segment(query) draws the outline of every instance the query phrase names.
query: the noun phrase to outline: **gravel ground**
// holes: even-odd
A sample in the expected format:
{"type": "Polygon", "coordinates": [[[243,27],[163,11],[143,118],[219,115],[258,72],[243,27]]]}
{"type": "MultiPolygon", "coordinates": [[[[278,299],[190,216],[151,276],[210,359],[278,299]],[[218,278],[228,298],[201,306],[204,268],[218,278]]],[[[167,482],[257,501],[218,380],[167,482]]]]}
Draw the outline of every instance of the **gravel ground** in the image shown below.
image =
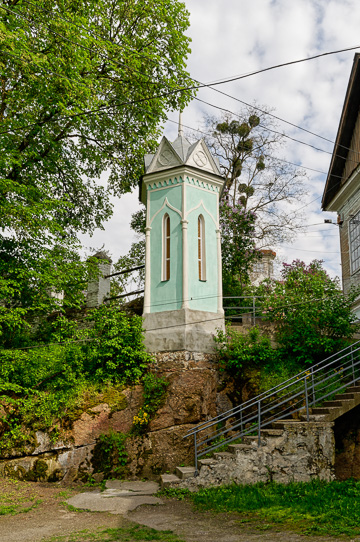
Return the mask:
{"type": "MultiPolygon", "coordinates": [[[[280,526],[278,530],[269,527],[265,521],[249,521],[235,514],[219,514],[195,511],[190,502],[162,498],[163,504],[141,506],[125,515],[103,512],[74,511],[64,501],[79,493],[82,488],[63,488],[55,484],[46,484],[6,480],[0,479],[0,510],[6,506],[13,506],[17,515],[0,515],[0,542],[40,542],[57,535],[64,535],[85,529],[129,527],[130,521],[160,530],[171,530],[186,542],[308,542],[332,542],[350,540],[349,538],[317,537],[306,536],[285,530],[280,526]]],[[[360,542],[360,538],[351,541],[360,542]]]]}

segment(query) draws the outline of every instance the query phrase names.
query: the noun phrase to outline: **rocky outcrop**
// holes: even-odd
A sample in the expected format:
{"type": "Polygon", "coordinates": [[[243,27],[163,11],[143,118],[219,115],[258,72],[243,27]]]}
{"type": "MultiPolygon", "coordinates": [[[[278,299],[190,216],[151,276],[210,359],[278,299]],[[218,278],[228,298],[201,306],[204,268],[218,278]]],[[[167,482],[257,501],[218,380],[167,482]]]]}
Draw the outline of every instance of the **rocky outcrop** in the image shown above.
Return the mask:
{"type": "Polygon", "coordinates": [[[86,479],[94,473],[96,445],[101,435],[119,432],[129,434],[123,445],[128,456],[127,472],[130,477],[141,477],[154,478],[164,471],[173,471],[178,464],[191,462],[193,458],[193,440],[183,438],[189,428],[218,414],[216,405],[225,410],[228,405],[224,394],[222,401],[217,401],[218,376],[217,365],[214,355],[186,352],[163,352],[158,354],[151,370],[158,376],[166,379],[169,383],[163,405],[150,422],[144,435],[131,434],[134,419],[143,403],[143,387],[139,385],[124,389],[114,397],[102,394],[98,403],[79,413],[69,429],[62,432],[61,439],[54,441],[49,434],[38,431],[31,435],[31,447],[15,450],[7,457],[0,457],[0,474],[15,476],[22,479],[37,480],[60,480],[69,481],[86,479]]]}

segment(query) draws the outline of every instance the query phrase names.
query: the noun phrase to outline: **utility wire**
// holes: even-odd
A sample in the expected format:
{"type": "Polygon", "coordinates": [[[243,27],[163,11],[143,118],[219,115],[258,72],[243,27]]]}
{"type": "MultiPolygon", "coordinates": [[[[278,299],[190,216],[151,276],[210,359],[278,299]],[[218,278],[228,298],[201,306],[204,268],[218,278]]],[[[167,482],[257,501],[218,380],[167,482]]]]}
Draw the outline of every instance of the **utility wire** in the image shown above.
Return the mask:
{"type": "MultiPolygon", "coordinates": [[[[303,62],[324,56],[335,54],[360,48],[359,46],[324,53],[298,60],[276,65],[243,75],[230,78],[213,83],[203,83],[195,79],[199,86],[186,87],[182,89],[178,89],[178,91],[194,90],[202,88],[208,88],[233,99],[252,108],[303,131],[329,142],[335,145],[335,142],[323,136],[302,127],[255,106],[248,103],[220,90],[213,88],[215,86],[254,75],[266,71],[288,65],[303,62]]],[[[39,8],[43,11],[57,16],[58,18],[86,31],[90,35],[96,35],[96,37],[109,42],[117,47],[124,48],[145,57],[136,50],[117,44],[110,40],[87,30],[83,25],[79,25],[50,11],[43,8],[39,8]]],[[[292,137],[262,125],[262,128],[284,136],[302,144],[307,145],[321,152],[333,154],[329,152],[293,138],[292,137]]],[[[49,28],[52,33],[59,36],[73,44],[81,47],[91,52],[93,52],[90,48],[69,39],[49,28]]],[[[2,8],[14,14],[22,17],[31,23],[32,21],[19,12],[0,6],[2,8]]],[[[120,65],[99,51],[100,56],[103,56],[115,64],[120,65]]],[[[216,107],[214,104],[195,98],[199,101],[204,103],[212,107],[216,107]]],[[[31,1],[25,0],[26,3],[38,8],[31,1]]],[[[225,109],[222,110],[234,115],[235,113],[225,109]]],[[[351,150],[350,148],[340,145],[343,149],[351,150]]],[[[155,84],[157,83],[148,79],[149,82],[155,84]]],[[[139,70],[132,70],[142,74],[139,70]]],[[[150,57],[146,55],[146,59],[150,59],[150,57]]],[[[129,70],[129,67],[125,65],[129,70]]]]}
{"type": "MultiPolygon", "coordinates": [[[[333,154],[330,152],[319,148],[315,146],[292,137],[286,134],[273,129],[267,127],[263,125],[259,125],[266,130],[293,140],[295,142],[308,146],[320,152],[324,152],[328,154],[333,154]]],[[[43,67],[36,63],[36,62],[32,60],[26,62],[31,62],[35,64],[39,69],[43,70],[47,73],[61,77],[71,82],[75,81],[61,74],[54,72],[43,67]]],[[[64,39],[77,46],[79,46],[91,52],[93,51],[90,48],[78,43],[73,41],[50,29],[48,29],[56,35],[64,39]]],[[[215,105],[205,101],[198,98],[195,99],[208,105],[237,116],[241,118],[240,116],[233,112],[229,110],[215,105]]],[[[293,124],[267,112],[266,111],[256,107],[253,108],[258,110],[265,114],[269,114],[277,119],[288,123],[302,130],[303,128],[293,124]]],[[[14,14],[22,17],[26,20],[32,24],[32,21],[26,17],[22,14],[13,10],[0,6],[4,9],[14,14]]],[[[319,196],[313,200],[296,211],[297,212],[310,205],[314,202],[318,200],[321,196],[319,196]]],[[[303,130],[310,133],[332,143],[332,141],[319,135],[305,129],[303,130]]],[[[76,81],[76,84],[79,84],[91,91],[95,90],[91,88],[79,81],[76,81]]],[[[21,60],[23,60],[18,56],[6,51],[3,52],[10,55],[21,60]]],[[[237,100],[237,98],[234,97],[221,91],[217,91],[219,92],[233,98],[237,100]]],[[[109,106],[104,106],[104,108],[111,107],[117,107],[116,103],[109,106]]],[[[212,88],[209,84],[203,84],[199,82],[203,86],[207,87],[212,88]]],[[[304,169],[309,169],[320,173],[324,173],[319,171],[304,167],[304,169]]],[[[0,134],[5,133],[11,133],[11,131],[2,131],[0,134]]],[[[252,107],[242,100],[238,100],[246,105],[252,107]]],[[[115,63],[105,55],[104,56],[111,62],[115,63]]],[[[35,123],[31,126],[38,125],[40,123],[35,123]]],[[[68,119],[70,117],[69,115],[64,118],[68,119]]],[[[25,128],[20,128],[16,130],[22,130],[25,128]]],[[[30,2],[26,2],[33,5],[35,5],[30,2]]],[[[216,91],[219,89],[211,89],[216,91]]],[[[41,28],[44,26],[40,24],[41,28]]],[[[42,11],[48,11],[47,9],[42,11]]],[[[100,112],[98,108],[97,112],[100,112]]],[[[202,133],[200,130],[196,130],[202,133]]],[[[351,149],[344,147],[349,150],[351,149]]],[[[293,165],[295,164],[288,162],[293,165]]],[[[283,160],[284,162],[288,161],[283,160]]],[[[56,120],[60,120],[59,118],[56,120]]],[[[61,19],[65,20],[64,18],[61,19]]],[[[101,55],[103,54],[99,53],[101,55]]],[[[76,115],[79,116],[79,114],[76,115]]]]}
{"type": "MultiPolygon", "coordinates": [[[[315,146],[292,137],[287,134],[278,131],[267,127],[263,125],[259,125],[264,129],[270,132],[280,135],[300,144],[308,146],[317,151],[326,153],[332,155],[332,153],[323,149],[321,149],[315,146]]],[[[220,107],[195,97],[196,100],[210,106],[236,116],[241,119],[241,116],[234,112],[225,108],[220,107]]],[[[35,61],[31,60],[27,63],[31,62],[35,64],[38,68],[43,70],[48,73],[62,77],[72,83],[71,79],[65,76],[49,70],[39,65],[35,61]]],[[[82,47],[88,51],[93,52],[91,49],[67,38],[49,29],[52,32],[75,45],[82,47]]],[[[17,12],[3,6],[0,6],[3,9],[20,16],[31,23],[33,22],[23,15],[17,12]]],[[[176,89],[171,91],[170,93],[162,94],[161,98],[169,94],[175,93],[186,90],[186,88],[181,89],[176,89]]],[[[118,107],[125,104],[115,104],[115,103],[110,106],[103,106],[105,110],[108,107],[118,107]]],[[[77,84],[80,84],[91,91],[94,90],[78,81],[73,81],[77,84]]],[[[9,54],[21,60],[21,58],[5,51],[5,53],[9,54]]],[[[139,102],[137,101],[128,102],[127,105],[133,104],[139,102]]],[[[157,98],[156,96],[148,98],[149,101],[157,98]]],[[[0,134],[7,133],[11,133],[11,131],[2,131],[0,134]]],[[[209,86],[207,85],[198,86],[199,89],[203,86],[209,86]]],[[[71,118],[71,116],[69,115],[64,118],[71,118]]],[[[359,163],[354,160],[350,160],[356,163],[359,163]]],[[[98,108],[95,112],[100,112],[98,108]]],[[[140,101],[148,100],[146,98],[140,101]]],[[[196,87],[188,87],[192,89],[196,87]]],[[[34,125],[38,125],[38,123],[34,123],[34,125]]],[[[261,108],[260,111],[264,112],[261,108]]],[[[323,139],[327,139],[320,136],[323,139]]],[[[108,59],[112,62],[114,61],[108,59]]],[[[78,116],[82,114],[77,114],[78,116]]],[[[60,120],[59,118],[55,120],[60,120]]],[[[21,130],[20,128],[16,130],[21,130]]]]}
{"type": "MultiPolygon", "coordinates": [[[[237,101],[260,112],[303,131],[322,139],[335,145],[335,142],[325,137],[293,123],[262,109],[254,105],[252,105],[234,96],[212,87],[214,87],[214,85],[223,84],[223,80],[219,80],[211,83],[204,83],[195,79],[194,80],[201,86],[198,88],[209,88],[212,90],[237,101]]],[[[139,56],[148,60],[155,61],[150,56],[142,54],[135,49],[115,43],[111,40],[100,35],[92,31],[90,31],[82,25],[79,25],[49,10],[43,8],[39,8],[44,12],[54,15],[58,18],[66,22],[84,30],[87,34],[108,42],[117,47],[126,49],[137,54],[139,56]]],[[[37,8],[39,7],[28,0],[24,0],[24,2],[37,8]]],[[[319,56],[338,53],[339,52],[344,52],[344,50],[339,51],[333,51],[319,56]]],[[[317,58],[317,56],[293,62],[295,63],[317,58]]],[[[253,72],[247,74],[243,74],[238,77],[249,77],[253,72]]],[[[349,150],[346,146],[340,145],[342,147],[349,150]]],[[[352,48],[345,50],[354,50],[352,48]]],[[[274,69],[271,66],[269,69],[274,69]]]]}
{"type": "MultiPolygon", "coordinates": [[[[359,49],[360,45],[341,49],[325,52],[295,60],[277,64],[244,74],[241,74],[236,76],[232,76],[213,82],[205,84],[199,82],[198,88],[212,87],[243,79],[262,73],[283,67],[296,64],[301,63],[323,57],[359,49]]],[[[65,18],[54,12],[38,6],[28,0],[24,0],[24,2],[38,9],[56,16],[66,22],[84,30],[90,35],[95,36],[104,41],[108,41],[113,45],[127,49],[145,58],[154,62],[153,58],[127,46],[114,43],[113,41],[92,31],[82,25],[79,25],[70,20],[65,18]]]]}
{"type": "MultiPolygon", "coordinates": [[[[286,133],[275,130],[260,124],[263,129],[276,134],[280,135],[289,139],[293,141],[312,148],[317,151],[332,155],[333,153],[317,147],[309,143],[304,142],[286,134],[286,133]]],[[[195,96],[195,100],[196,100],[209,106],[228,113],[242,119],[241,115],[238,114],[228,109],[211,103],[201,99],[195,96]]]]}
{"type": "MultiPolygon", "coordinates": [[[[271,309],[267,308],[265,312],[270,313],[286,309],[290,309],[296,306],[306,305],[311,303],[312,304],[315,302],[324,302],[333,299],[333,295],[332,297],[328,297],[314,298],[304,301],[297,302],[284,305],[280,306],[275,309],[271,309]]],[[[179,327],[194,325],[204,323],[212,321],[218,321],[223,317],[220,315],[215,316],[217,317],[202,319],[197,321],[191,322],[184,324],[175,324],[167,326],[162,326],[148,329],[145,331],[155,331],[174,328],[179,327]]],[[[50,345],[63,344],[68,344],[87,341],[91,342],[92,341],[97,340],[97,338],[92,339],[82,339],[74,341],[68,341],[61,343],[50,343],[42,345],[36,345],[33,347],[27,347],[12,349],[4,349],[0,350],[0,356],[2,352],[19,350],[35,348],[44,348],[50,345]]],[[[346,295],[340,292],[335,297],[346,297],[346,295]]]]}

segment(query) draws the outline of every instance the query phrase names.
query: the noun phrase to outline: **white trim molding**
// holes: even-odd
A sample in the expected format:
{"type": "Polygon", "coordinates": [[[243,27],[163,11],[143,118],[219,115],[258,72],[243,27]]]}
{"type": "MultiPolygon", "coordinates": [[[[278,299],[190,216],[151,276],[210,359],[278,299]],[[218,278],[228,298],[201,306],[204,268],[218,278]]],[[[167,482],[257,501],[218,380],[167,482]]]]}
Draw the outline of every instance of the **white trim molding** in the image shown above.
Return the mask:
{"type": "Polygon", "coordinates": [[[208,214],[213,221],[217,229],[219,226],[216,221],[212,214],[208,211],[203,202],[203,200],[201,200],[198,205],[197,205],[191,209],[187,212],[186,213],[185,217],[188,218],[189,215],[196,210],[197,210],[201,207],[202,207],[204,211],[208,214]]]}
{"type": "Polygon", "coordinates": [[[179,215],[182,219],[182,214],[180,210],[176,209],[175,207],[171,205],[166,197],[161,207],[153,216],[150,220],[150,225],[151,225],[153,221],[160,212],[166,207],[167,207],[172,210],[179,214],[179,215]]]}

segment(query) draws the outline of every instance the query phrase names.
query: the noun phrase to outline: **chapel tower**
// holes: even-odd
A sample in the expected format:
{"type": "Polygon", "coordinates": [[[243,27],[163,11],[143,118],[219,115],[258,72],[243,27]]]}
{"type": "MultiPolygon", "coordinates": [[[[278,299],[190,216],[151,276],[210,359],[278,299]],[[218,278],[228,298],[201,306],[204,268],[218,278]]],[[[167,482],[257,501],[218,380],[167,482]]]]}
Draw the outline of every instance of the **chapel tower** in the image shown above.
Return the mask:
{"type": "Polygon", "coordinates": [[[140,199],[146,206],[146,246],[144,312],[145,345],[150,352],[187,350],[194,352],[212,352],[214,347],[213,336],[218,328],[224,329],[224,314],[222,304],[221,248],[219,224],[219,198],[224,181],[221,175],[217,159],[213,157],[203,139],[191,144],[183,135],[180,121],[178,138],[172,143],[164,136],[155,154],[145,156],[145,171],[140,184],[140,199]]]}

